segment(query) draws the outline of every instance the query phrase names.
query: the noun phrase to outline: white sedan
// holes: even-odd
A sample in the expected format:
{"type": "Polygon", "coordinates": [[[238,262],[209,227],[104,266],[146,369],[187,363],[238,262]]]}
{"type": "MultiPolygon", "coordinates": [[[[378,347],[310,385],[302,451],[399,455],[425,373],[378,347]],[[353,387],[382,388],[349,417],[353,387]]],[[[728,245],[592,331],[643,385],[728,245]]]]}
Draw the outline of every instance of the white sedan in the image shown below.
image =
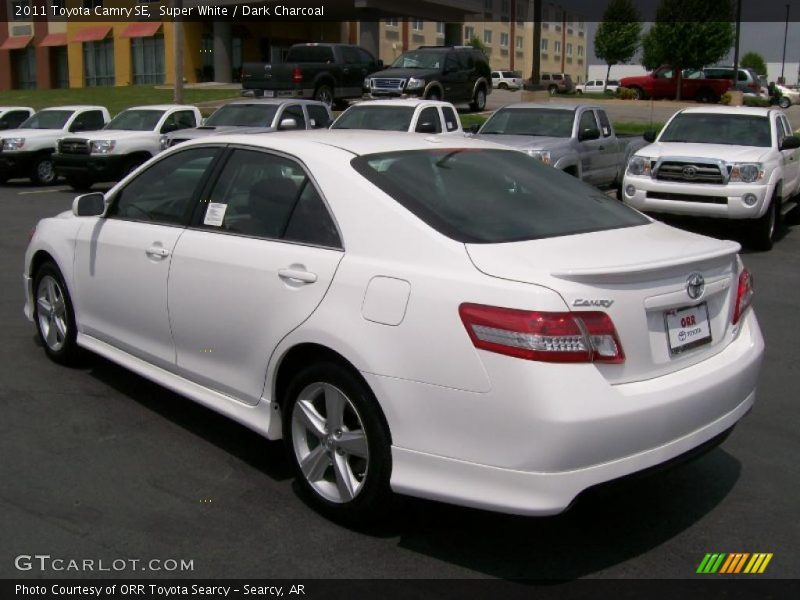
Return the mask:
{"type": "Polygon", "coordinates": [[[474,139],[379,132],[319,131],[214,137],[186,142],[150,160],[105,194],[78,196],[71,211],[39,222],[28,246],[24,271],[27,317],[34,322],[48,357],[69,363],[85,348],[246,425],[270,439],[283,438],[301,486],[323,513],[347,521],[376,516],[394,492],[510,513],[544,515],[563,512],[582,490],[720,442],[753,405],[764,344],[752,307],[752,278],[738,257],[739,245],[670,228],[519,152],[474,139]]]}

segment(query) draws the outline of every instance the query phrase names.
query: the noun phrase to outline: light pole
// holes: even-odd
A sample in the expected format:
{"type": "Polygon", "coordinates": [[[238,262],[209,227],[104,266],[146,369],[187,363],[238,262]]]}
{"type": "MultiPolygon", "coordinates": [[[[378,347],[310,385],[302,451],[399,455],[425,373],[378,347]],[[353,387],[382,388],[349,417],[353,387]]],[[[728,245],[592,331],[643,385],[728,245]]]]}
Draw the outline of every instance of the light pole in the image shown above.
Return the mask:
{"type": "Polygon", "coordinates": [[[784,71],[785,67],[786,47],[787,43],[788,29],[789,20],[790,4],[786,4],[786,15],[785,28],[783,49],[781,73],[780,84],[785,85],[784,71]]]}
{"type": "Polygon", "coordinates": [[[173,28],[173,53],[174,89],[173,102],[176,104],[183,104],[184,88],[183,80],[184,78],[184,56],[183,23],[180,16],[180,10],[182,7],[182,0],[173,0],[173,7],[177,9],[174,17],[173,28]]]}
{"type": "Polygon", "coordinates": [[[736,18],[735,37],[734,60],[733,90],[736,90],[738,82],[739,60],[739,46],[740,36],[741,14],[741,4],[742,0],[737,0],[736,18]]]}

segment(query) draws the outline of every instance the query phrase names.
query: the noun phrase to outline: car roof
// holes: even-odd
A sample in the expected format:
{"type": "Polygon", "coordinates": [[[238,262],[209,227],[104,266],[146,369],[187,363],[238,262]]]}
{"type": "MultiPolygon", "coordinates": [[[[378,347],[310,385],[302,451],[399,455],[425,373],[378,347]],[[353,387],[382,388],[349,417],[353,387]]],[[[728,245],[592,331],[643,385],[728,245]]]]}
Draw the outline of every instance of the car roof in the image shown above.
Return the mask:
{"type": "Polygon", "coordinates": [[[194,110],[196,107],[193,105],[165,104],[156,104],[152,105],[147,105],[133,106],[124,110],[166,110],[175,109],[194,110]]]}
{"type": "Polygon", "coordinates": [[[41,111],[54,110],[69,110],[71,111],[88,109],[91,110],[107,110],[107,108],[103,106],[93,105],[61,105],[59,106],[52,106],[41,109],[41,111]]]}
{"type": "Polygon", "coordinates": [[[280,105],[288,103],[296,104],[317,105],[324,105],[324,102],[307,99],[279,98],[248,98],[237,99],[226,103],[223,106],[234,104],[238,104],[251,105],[255,104],[274,105],[280,105]]]}
{"type": "Polygon", "coordinates": [[[681,113],[697,113],[701,114],[705,113],[724,114],[755,115],[753,116],[767,116],[776,109],[765,107],[730,106],[710,106],[708,107],[691,107],[683,109],[681,113]]]}
{"type": "Polygon", "coordinates": [[[369,106],[408,106],[415,107],[421,105],[429,105],[453,107],[452,103],[446,101],[436,100],[431,100],[419,98],[407,98],[403,99],[379,99],[363,101],[353,105],[350,107],[369,106]]]}
{"type": "Polygon", "coordinates": [[[583,104],[555,103],[540,102],[520,102],[503,106],[502,109],[517,109],[538,108],[559,110],[574,111],[579,108],[600,109],[599,106],[583,104]]]}
{"type": "Polygon", "coordinates": [[[0,111],[9,111],[24,110],[33,111],[35,110],[31,107],[21,106],[0,106],[0,111]]]}
{"type": "Polygon", "coordinates": [[[508,150],[508,147],[477,139],[458,136],[449,136],[418,134],[414,133],[365,130],[340,130],[319,129],[265,134],[226,134],[206,137],[185,142],[174,148],[180,149],[202,144],[239,144],[286,152],[290,154],[297,152],[327,152],[331,148],[336,148],[357,156],[386,152],[466,148],[480,148],[508,150]]]}

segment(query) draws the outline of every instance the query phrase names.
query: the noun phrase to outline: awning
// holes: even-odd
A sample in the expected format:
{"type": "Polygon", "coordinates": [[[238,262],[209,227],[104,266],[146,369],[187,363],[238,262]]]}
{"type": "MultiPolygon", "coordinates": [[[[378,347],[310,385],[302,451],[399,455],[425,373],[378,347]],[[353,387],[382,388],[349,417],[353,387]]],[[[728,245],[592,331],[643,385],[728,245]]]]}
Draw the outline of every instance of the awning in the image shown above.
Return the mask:
{"type": "Polygon", "coordinates": [[[127,26],[123,31],[119,37],[124,38],[131,38],[150,37],[156,34],[161,26],[161,22],[141,22],[139,23],[134,23],[127,26]]]}
{"type": "Polygon", "coordinates": [[[78,31],[72,38],[71,42],[85,42],[98,41],[103,39],[107,36],[111,29],[111,25],[104,25],[102,26],[86,27],[78,31]]]}
{"type": "Polygon", "coordinates": [[[0,49],[5,50],[15,50],[25,48],[29,44],[33,37],[34,36],[13,36],[8,38],[0,45],[0,49]]]}
{"type": "Polygon", "coordinates": [[[40,47],[50,47],[63,46],[67,45],[67,33],[52,33],[47,35],[46,35],[38,45],[40,47]]]}

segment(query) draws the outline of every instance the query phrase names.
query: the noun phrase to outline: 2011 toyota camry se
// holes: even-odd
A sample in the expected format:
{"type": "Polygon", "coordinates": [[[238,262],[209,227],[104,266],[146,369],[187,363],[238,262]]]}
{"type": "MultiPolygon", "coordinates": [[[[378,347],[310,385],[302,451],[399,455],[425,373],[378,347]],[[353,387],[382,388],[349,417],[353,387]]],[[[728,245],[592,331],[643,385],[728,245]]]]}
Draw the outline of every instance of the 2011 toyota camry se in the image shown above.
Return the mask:
{"type": "Polygon", "coordinates": [[[78,196],[70,212],[40,221],[32,236],[25,260],[26,316],[35,323],[47,356],[68,362],[85,348],[223,414],[272,439],[283,437],[301,485],[321,510],[334,517],[357,520],[381,509],[394,492],[509,513],[544,515],[562,512],[583,489],[660,464],[721,439],[752,408],[764,344],[752,307],[753,279],[738,257],[739,245],[667,227],[522,153],[482,141],[385,132],[325,131],[213,137],[183,144],[152,159],[106,193],[78,196]]]}

